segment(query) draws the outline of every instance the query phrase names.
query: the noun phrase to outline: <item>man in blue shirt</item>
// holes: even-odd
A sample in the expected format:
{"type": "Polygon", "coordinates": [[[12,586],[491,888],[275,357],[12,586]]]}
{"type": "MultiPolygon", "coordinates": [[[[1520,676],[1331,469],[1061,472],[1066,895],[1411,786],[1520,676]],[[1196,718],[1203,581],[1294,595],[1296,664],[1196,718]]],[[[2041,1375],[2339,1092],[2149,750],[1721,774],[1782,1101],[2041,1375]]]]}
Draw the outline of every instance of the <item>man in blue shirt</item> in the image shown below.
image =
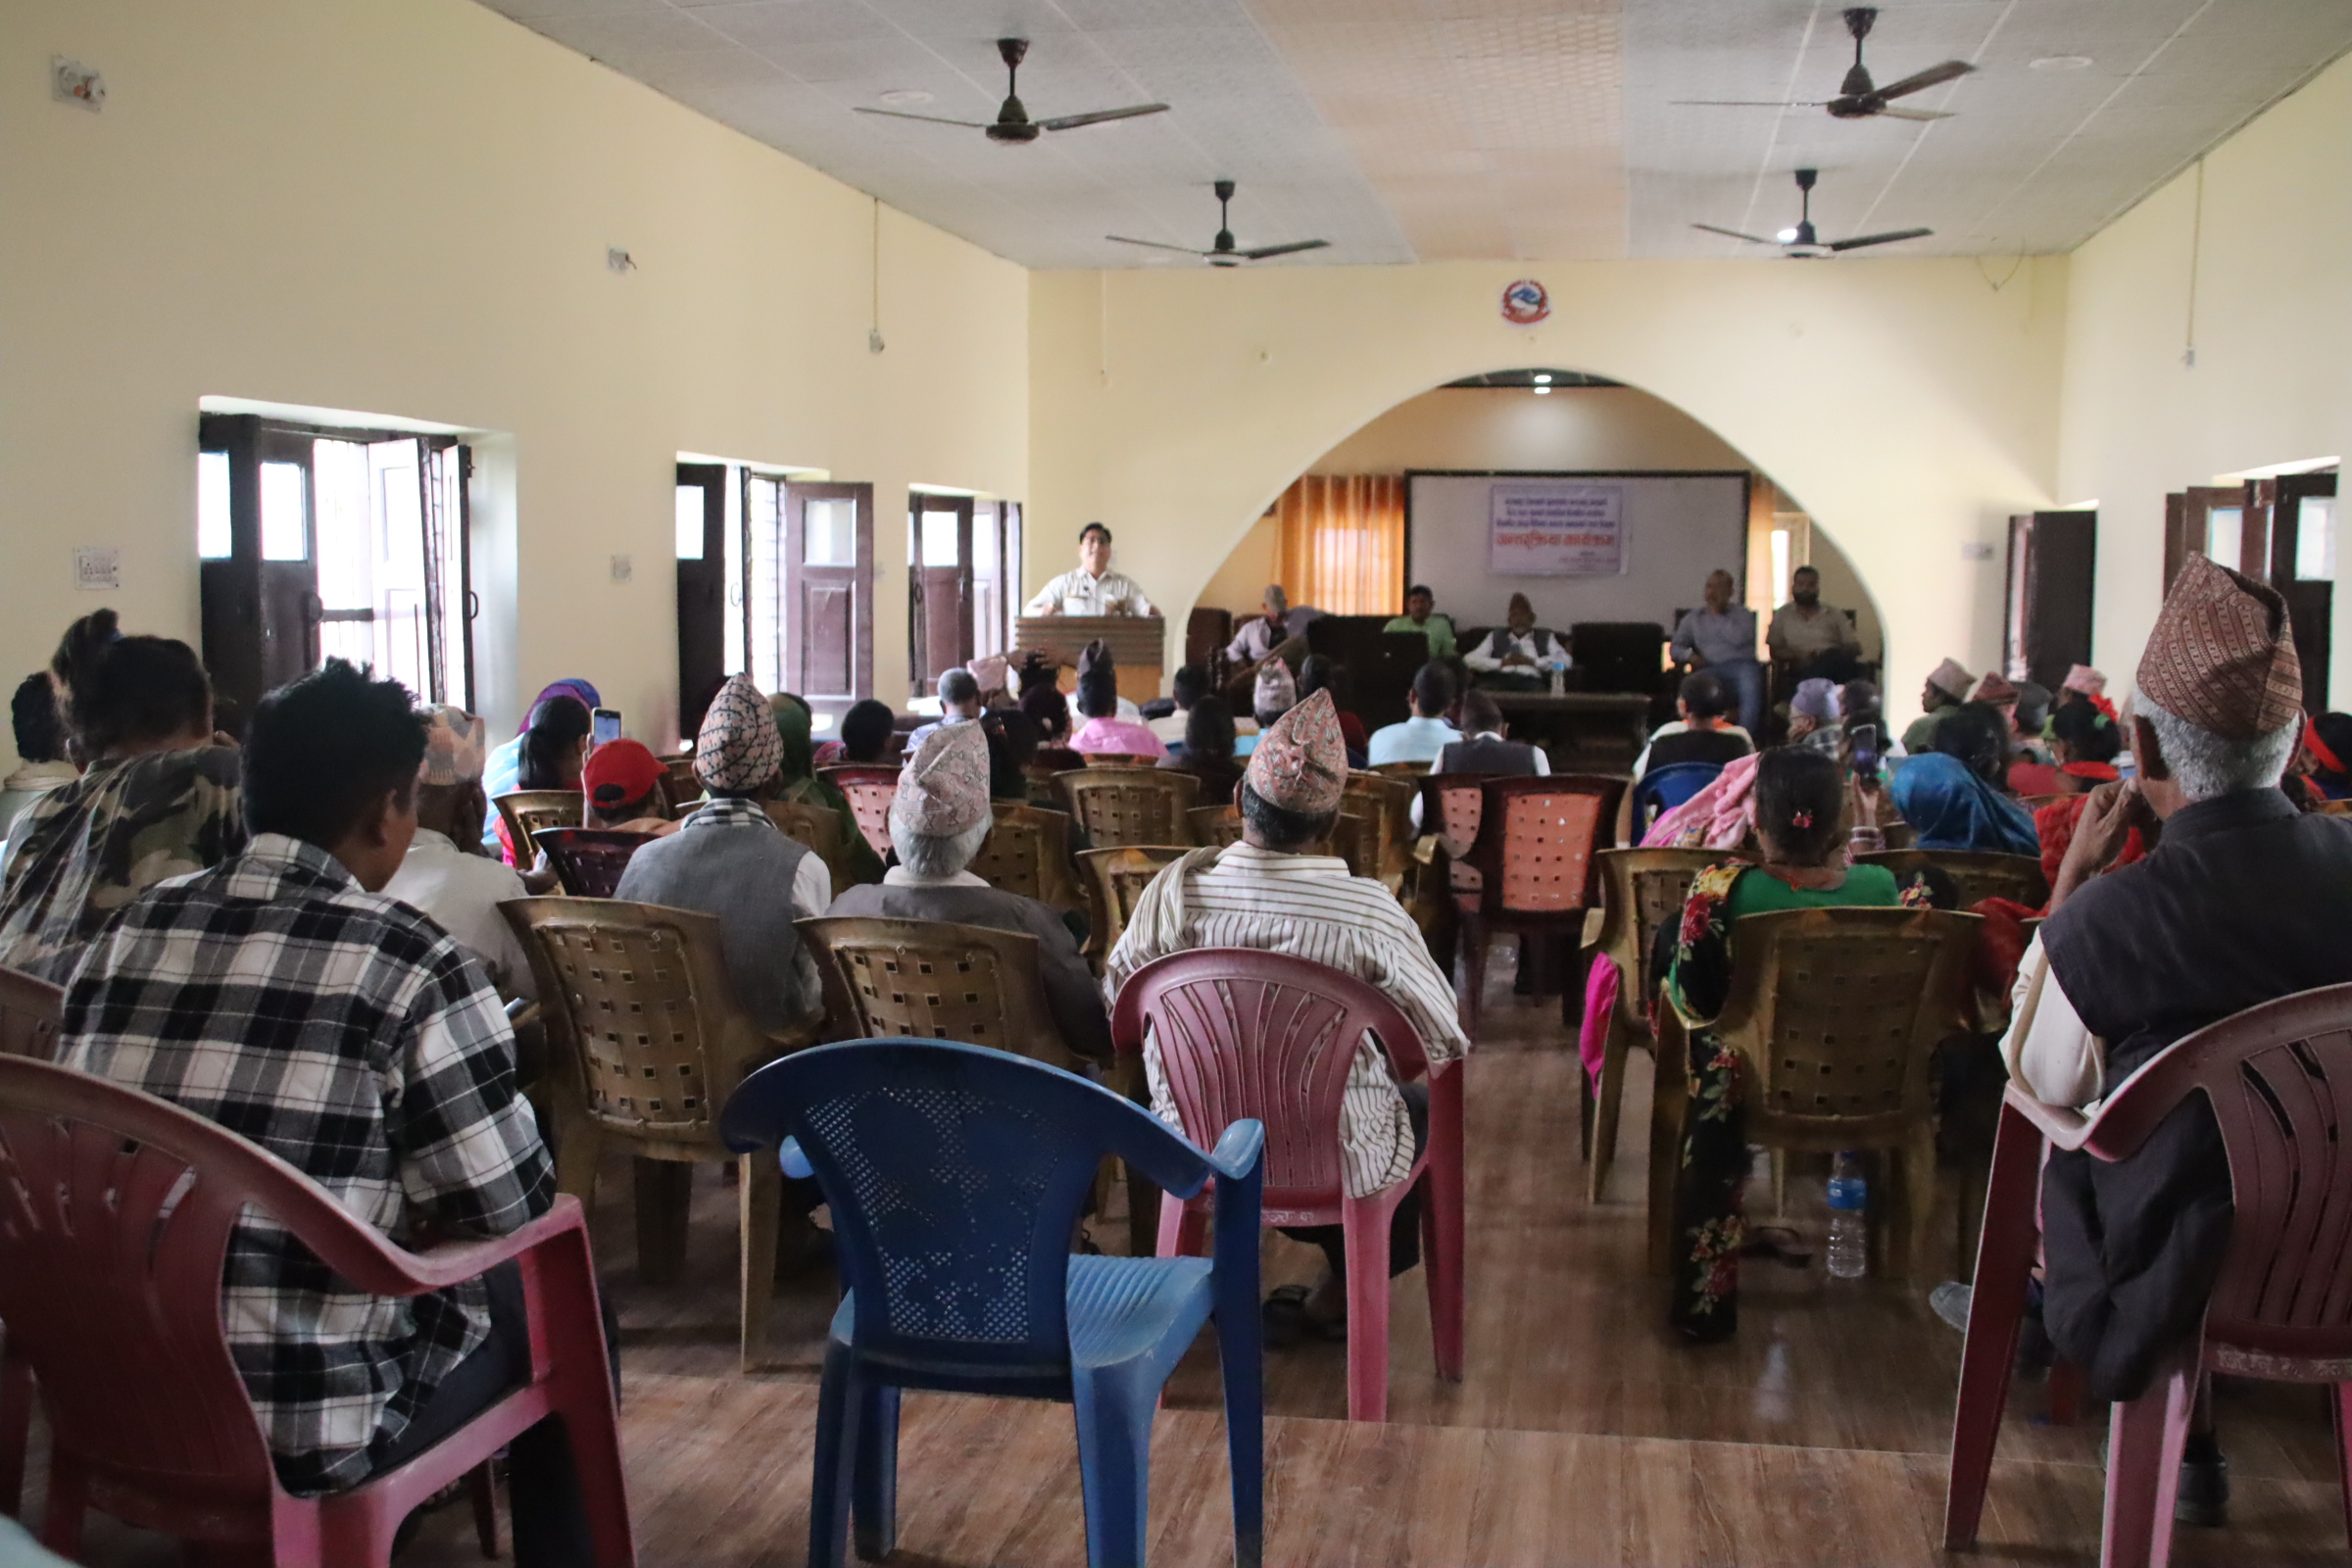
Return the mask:
{"type": "Polygon", "coordinates": [[[1705,579],[1703,607],[1685,612],[1673,633],[1671,647],[1674,660],[1709,670],[1727,683],[1737,696],[1740,727],[1755,735],[1763,717],[1765,689],[1763,667],[1756,656],[1757,626],[1754,611],[1734,604],[1735,581],[1728,571],[1719,568],[1705,579]]]}
{"type": "Polygon", "coordinates": [[[1376,767],[1392,762],[1415,762],[1432,763],[1446,746],[1464,739],[1460,732],[1445,721],[1443,715],[1453,700],[1454,686],[1451,673],[1445,663],[1433,660],[1416,671],[1408,702],[1414,716],[1372,732],[1368,745],[1368,766],[1376,767]]]}

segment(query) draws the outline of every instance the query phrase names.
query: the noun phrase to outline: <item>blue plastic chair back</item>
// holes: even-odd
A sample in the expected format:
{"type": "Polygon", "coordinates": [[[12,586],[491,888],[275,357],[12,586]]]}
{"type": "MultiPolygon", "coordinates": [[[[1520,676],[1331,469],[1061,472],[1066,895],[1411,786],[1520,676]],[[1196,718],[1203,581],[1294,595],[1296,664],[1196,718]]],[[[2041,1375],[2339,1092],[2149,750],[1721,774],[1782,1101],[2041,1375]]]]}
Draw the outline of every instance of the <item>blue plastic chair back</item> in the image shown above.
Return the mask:
{"type": "Polygon", "coordinates": [[[1660,815],[1687,802],[1718,777],[1723,770],[1723,764],[1703,761],[1689,761],[1655,767],[1644,774],[1635,787],[1635,839],[1637,844],[1660,815]]]}

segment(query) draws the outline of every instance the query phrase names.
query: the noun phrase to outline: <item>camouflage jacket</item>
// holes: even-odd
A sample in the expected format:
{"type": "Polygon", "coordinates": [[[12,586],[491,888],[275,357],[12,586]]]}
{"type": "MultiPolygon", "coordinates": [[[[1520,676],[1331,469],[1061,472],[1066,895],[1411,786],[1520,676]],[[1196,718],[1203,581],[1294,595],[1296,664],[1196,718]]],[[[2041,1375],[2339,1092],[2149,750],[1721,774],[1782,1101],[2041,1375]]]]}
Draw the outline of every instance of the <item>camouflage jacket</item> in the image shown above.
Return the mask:
{"type": "Polygon", "coordinates": [[[95,764],[76,782],[49,793],[29,806],[14,829],[17,843],[0,895],[0,964],[64,983],[88,942],[114,913],[154,883],[218,864],[245,848],[237,752],[207,747],[95,764]]]}

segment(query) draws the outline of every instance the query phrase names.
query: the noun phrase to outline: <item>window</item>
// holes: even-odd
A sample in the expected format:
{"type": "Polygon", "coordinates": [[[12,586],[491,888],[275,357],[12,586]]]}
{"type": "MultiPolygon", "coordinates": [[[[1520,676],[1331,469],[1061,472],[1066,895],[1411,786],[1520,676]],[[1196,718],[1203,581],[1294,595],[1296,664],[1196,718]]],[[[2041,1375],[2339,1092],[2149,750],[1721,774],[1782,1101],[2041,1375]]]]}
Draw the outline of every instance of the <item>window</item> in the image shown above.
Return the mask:
{"type": "Polygon", "coordinates": [[[224,452],[200,452],[199,457],[198,487],[198,552],[200,560],[225,560],[231,556],[231,537],[228,455],[224,452]]]}
{"type": "Polygon", "coordinates": [[[2207,513],[2207,530],[2205,553],[2215,564],[2236,571],[2242,569],[2243,507],[2212,507],[2207,513]]]}
{"type": "Polygon", "coordinates": [[[2336,567],[2336,498],[2332,496],[2304,496],[2299,499],[2294,575],[2301,581],[2332,581],[2336,567]]]}
{"type": "Polygon", "coordinates": [[[678,484],[675,489],[675,560],[702,562],[705,552],[704,494],[700,485],[678,484]]]}

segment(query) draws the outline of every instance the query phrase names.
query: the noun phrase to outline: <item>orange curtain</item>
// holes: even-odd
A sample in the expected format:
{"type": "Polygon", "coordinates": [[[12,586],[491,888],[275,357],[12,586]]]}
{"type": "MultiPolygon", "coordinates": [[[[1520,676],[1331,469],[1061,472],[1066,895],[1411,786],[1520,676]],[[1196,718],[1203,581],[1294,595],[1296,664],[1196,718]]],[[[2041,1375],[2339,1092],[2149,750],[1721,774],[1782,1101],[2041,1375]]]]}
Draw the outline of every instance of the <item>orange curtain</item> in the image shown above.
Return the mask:
{"type": "Polygon", "coordinates": [[[1393,614],[1400,612],[1404,564],[1404,481],[1400,475],[1305,475],[1294,483],[1277,502],[1277,576],[1292,602],[1337,614],[1393,614]]]}

